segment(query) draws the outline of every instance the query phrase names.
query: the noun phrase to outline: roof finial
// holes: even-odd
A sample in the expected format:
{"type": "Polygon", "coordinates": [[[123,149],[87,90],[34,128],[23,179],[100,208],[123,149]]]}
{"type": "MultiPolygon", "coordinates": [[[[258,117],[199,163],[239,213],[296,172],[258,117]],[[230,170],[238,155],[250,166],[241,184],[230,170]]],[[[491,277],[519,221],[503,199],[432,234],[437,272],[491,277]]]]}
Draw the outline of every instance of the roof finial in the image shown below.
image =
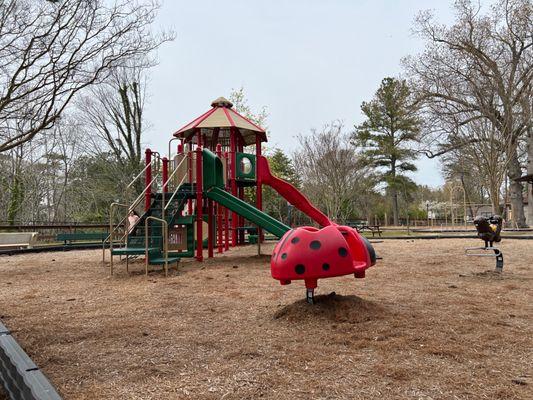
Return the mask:
{"type": "Polygon", "coordinates": [[[214,107],[218,107],[231,108],[233,107],[233,103],[230,102],[230,101],[223,97],[219,97],[211,103],[211,106],[214,107]]]}

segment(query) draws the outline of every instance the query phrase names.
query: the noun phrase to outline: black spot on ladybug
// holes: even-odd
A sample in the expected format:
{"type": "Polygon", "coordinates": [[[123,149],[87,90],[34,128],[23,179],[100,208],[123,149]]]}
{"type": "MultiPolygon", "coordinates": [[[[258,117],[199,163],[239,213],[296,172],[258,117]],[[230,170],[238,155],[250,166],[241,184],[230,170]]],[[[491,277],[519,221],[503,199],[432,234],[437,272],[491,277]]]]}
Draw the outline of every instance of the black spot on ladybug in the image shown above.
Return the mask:
{"type": "Polygon", "coordinates": [[[305,273],[305,266],[303,264],[299,264],[295,266],[295,272],[300,275],[305,273]]]}
{"type": "Polygon", "coordinates": [[[344,247],[340,247],[338,250],[338,254],[342,257],[346,257],[348,254],[348,250],[345,248],[344,247]]]}
{"type": "Polygon", "coordinates": [[[311,242],[310,245],[309,245],[311,249],[316,250],[320,249],[321,245],[321,242],[317,240],[315,240],[311,242]]]}
{"type": "Polygon", "coordinates": [[[328,271],[330,269],[330,265],[328,263],[324,263],[322,266],[322,268],[324,271],[328,271]]]}
{"type": "Polygon", "coordinates": [[[281,257],[284,261],[287,257],[287,253],[283,253],[281,256],[281,257]]]}
{"type": "Polygon", "coordinates": [[[299,237],[294,237],[291,241],[292,244],[296,244],[300,241],[299,237]]]}

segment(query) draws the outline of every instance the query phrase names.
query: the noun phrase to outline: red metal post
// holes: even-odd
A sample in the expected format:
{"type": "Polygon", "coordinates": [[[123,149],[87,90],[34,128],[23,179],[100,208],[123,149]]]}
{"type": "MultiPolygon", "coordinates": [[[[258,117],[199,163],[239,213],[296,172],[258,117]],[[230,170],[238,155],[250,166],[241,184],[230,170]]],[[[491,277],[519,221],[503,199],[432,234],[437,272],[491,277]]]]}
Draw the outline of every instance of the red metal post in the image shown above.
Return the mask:
{"type": "Polygon", "coordinates": [[[168,161],[167,157],[163,157],[162,162],[163,169],[162,171],[163,189],[163,193],[167,193],[168,191],[168,171],[169,159],[168,161]]]}
{"type": "MultiPolygon", "coordinates": [[[[188,180],[192,189],[193,179],[193,157],[192,146],[192,142],[193,141],[189,142],[189,150],[187,155],[188,159],[187,163],[188,167],[188,180]]],[[[192,199],[189,198],[187,202],[187,207],[188,215],[192,215],[193,213],[192,199]]]]}
{"type": "Polygon", "coordinates": [[[210,199],[207,200],[208,208],[208,258],[212,258],[213,256],[213,242],[214,238],[213,231],[213,211],[214,213],[213,201],[210,199]]]}
{"type": "Polygon", "coordinates": [[[217,242],[218,249],[217,250],[218,254],[223,252],[223,229],[224,229],[222,225],[223,221],[222,214],[223,213],[222,209],[223,207],[218,204],[216,206],[215,212],[217,220],[216,224],[217,242]]]}
{"type": "MultiPolygon", "coordinates": [[[[244,240],[245,234],[244,230],[238,230],[238,244],[240,245],[244,244],[244,240]]],[[[242,187],[238,187],[238,198],[242,200],[244,200],[244,188],[242,187]]],[[[243,216],[239,215],[238,222],[238,227],[242,227],[245,225],[243,216]]]]}
{"type": "MultiPolygon", "coordinates": [[[[220,204],[216,204],[216,212],[217,220],[216,225],[217,235],[218,253],[222,253],[223,251],[223,233],[222,216],[223,208],[220,204]]],[[[222,155],[222,148],[220,143],[216,143],[216,154],[220,159],[222,155]]],[[[217,141],[218,139],[218,131],[217,133],[217,141]]]]}
{"type": "MultiPolygon", "coordinates": [[[[259,159],[262,155],[262,144],[260,135],[256,135],[256,208],[262,211],[262,189],[261,172],[259,168],[259,159]]],[[[258,240],[263,241],[263,234],[262,229],[258,227],[258,240]]]]}
{"type": "MultiPolygon", "coordinates": [[[[237,148],[240,153],[244,152],[244,140],[242,136],[239,131],[238,140],[238,144],[237,148]]],[[[242,245],[244,242],[245,233],[244,230],[240,230],[239,232],[238,230],[238,243],[242,245]]],[[[244,200],[244,187],[238,187],[238,197],[240,200],[244,200]]],[[[238,227],[243,227],[244,225],[244,218],[243,216],[239,216],[238,223],[238,227]]],[[[237,164],[236,167],[237,169],[237,164]]]]}
{"type": "Polygon", "coordinates": [[[229,250],[230,243],[229,230],[229,214],[228,209],[224,207],[224,217],[225,241],[224,250],[227,251],[229,250]]]}
{"type": "Polygon", "coordinates": [[[197,216],[196,214],[197,237],[197,252],[196,259],[199,261],[203,261],[203,234],[202,230],[203,216],[203,189],[202,162],[202,150],[201,146],[197,146],[196,153],[196,208],[197,216]]]}
{"type": "MultiPolygon", "coordinates": [[[[231,128],[230,133],[230,176],[231,194],[236,197],[237,195],[236,170],[236,153],[237,149],[236,136],[237,133],[235,128],[231,128]]],[[[237,242],[237,236],[238,216],[234,211],[232,214],[232,246],[236,246],[237,242]]]]}
{"type": "Polygon", "coordinates": [[[261,176],[259,168],[259,163],[257,160],[262,156],[261,143],[261,139],[259,135],[257,135],[256,138],[256,194],[256,208],[260,210],[262,210],[262,183],[260,177],[261,176]]]}
{"type": "MultiPolygon", "coordinates": [[[[182,155],[184,151],[183,139],[181,139],[181,143],[177,145],[177,155],[182,155]]],[[[177,168],[178,164],[178,161],[176,160],[175,159],[174,168],[177,168]]],[[[179,213],[179,216],[183,216],[183,208],[182,208],[179,213]]],[[[177,179],[181,179],[181,177],[180,177],[177,179]]],[[[181,157],[179,160],[181,161],[181,157]]]]}
{"type": "Polygon", "coordinates": [[[145,193],[145,212],[146,210],[147,212],[150,207],[151,203],[151,186],[150,184],[152,180],[152,166],[150,165],[152,160],[152,152],[148,147],[145,152],[145,161],[147,166],[148,166],[145,172],[145,188],[147,188],[146,192],[145,193]]]}
{"type": "MultiPolygon", "coordinates": [[[[224,237],[225,239],[224,250],[227,251],[229,250],[230,242],[230,237],[229,233],[230,229],[229,224],[229,211],[225,206],[224,209],[224,237]]],[[[227,181],[226,186],[226,190],[230,190],[229,180],[228,175],[227,177],[230,168],[229,167],[229,162],[228,154],[227,150],[224,154],[224,158],[226,163],[226,179],[227,181]]]]}
{"type": "Polygon", "coordinates": [[[203,146],[201,131],[201,129],[200,128],[196,128],[195,130],[197,138],[197,146],[199,147],[203,146]]]}

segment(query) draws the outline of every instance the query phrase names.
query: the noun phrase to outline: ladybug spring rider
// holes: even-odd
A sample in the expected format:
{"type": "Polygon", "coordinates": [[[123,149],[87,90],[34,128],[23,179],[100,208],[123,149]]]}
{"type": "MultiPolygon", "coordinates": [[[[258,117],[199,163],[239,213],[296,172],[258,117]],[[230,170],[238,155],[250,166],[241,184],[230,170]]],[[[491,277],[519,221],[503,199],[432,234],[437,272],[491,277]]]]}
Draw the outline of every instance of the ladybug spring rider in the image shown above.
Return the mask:
{"type": "Polygon", "coordinates": [[[330,225],[320,229],[309,227],[301,227],[290,230],[283,236],[274,249],[271,260],[271,273],[273,278],[279,280],[282,285],[290,284],[292,280],[304,280],[307,289],[306,293],[307,303],[314,304],[314,290],[317,286],[318,279],[353,274],[357,278],[364,278],[366,269],[375,264],[376,254],[370,242],[351,227],[345,226],[330,225]]]}

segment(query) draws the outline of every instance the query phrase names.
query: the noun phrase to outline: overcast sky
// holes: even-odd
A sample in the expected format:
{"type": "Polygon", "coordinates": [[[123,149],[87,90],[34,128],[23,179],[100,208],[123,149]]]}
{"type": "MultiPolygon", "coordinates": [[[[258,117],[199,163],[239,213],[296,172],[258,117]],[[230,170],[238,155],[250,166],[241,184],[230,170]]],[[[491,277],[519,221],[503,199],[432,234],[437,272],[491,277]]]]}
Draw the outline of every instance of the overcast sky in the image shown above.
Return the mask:
{"type": "MultiPolygon", "coordinates": [[[[171,27],[177,34],[176,41],[164,45],[158,52],[159,65],[151,71],[150,98],[146,115],[152,126],[148,140],[151,147],[166,153],[167,143],[173,132],[210,108],[211,101],[220,96],[228,96],[232,88],[243,87],[250,105],[256,110],[265,105],[268,109],[269,146],[281,147],[289,153],[297,147],[296,134],[306,134],[313,128],[319,128],[329,121],[340,119],[349,128],[362,121],[360,103],[371,98],[383,77],[401,73],[400,61],[403,56],[421,51],[422,43],[409,33],[415,16],[422,9],[433,9],[441,22],[450,23],[453,17],[448,0],[272,0],[268,1],[250,0],[217,1],[213,0],[165,0],[158,21],[164,27],[171,27]]],[[[418,162],[419,170],[413,177],[418,183],[437,186],[443,183],[438,162],[422,159],[418,162]]]]}

